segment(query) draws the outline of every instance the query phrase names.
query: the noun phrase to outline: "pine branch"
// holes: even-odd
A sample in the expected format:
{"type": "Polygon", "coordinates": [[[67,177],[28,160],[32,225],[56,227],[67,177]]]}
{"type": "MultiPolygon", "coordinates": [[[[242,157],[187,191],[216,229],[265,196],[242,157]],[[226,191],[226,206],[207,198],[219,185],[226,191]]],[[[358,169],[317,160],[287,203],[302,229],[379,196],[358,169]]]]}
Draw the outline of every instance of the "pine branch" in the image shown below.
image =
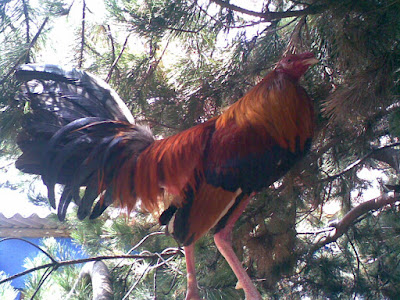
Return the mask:
{"type": "MultiPolygon", "coordinates": [[[[225,29],[233,29],[244,28],[254,26],[267,21],[262,20],[258,21],[253,21],[249,23],[243,25],[235,26],[228,26],[226,25],[217,18],[212,15],[209,13],[208,13],[207,9],[204,9],[196,0],[196,3],[201,12],[203,13],[217,23],[219,23],[223,25],[225,29]]],[[[204,27],[200,28],[203,29],[203,28],[204,27]]]]}
{"type": "MultiPolygon", "coordinates": [[[[124,43],[119,53],[118,57],[114,60],[112,65],[111,66],[105,81],[108,83],[110,81],[113,71],[114,70],[116,66],[127,46],[129,38],[131,34],[132,33],[129,33],[126,38],[124,43]]],[[[113,50],[114,50],[114,45],[113,48],[112,46],[113,50]]],[[[113,56],[115,55],[114,53],[113,56]]],[[[113,41],[112,39],[111,41],[113,41]]],[[[110,35],[111,37],[111,34],[110,35]]]]}
{"type": "Polygon", "coordinates": [[[313,253],[317,250],[330,243],[335,241],[348,231],[353,224],[363,215],[373,210],[379,209],[387,205],[391,205],[400,200],[400,195],[396,193],[386,193],[378,197],[362,203],[352,209],[337,223],[331,226],[336,230],[334,234],[321,239],[317,243],[312,246],[309,253],[313,253]]]}
{"type": "Polygon", "coordinates": [[[400,146],[400,142],[399,142],[388,145],[386,145],[382,147],[375,149],[374,149],[367,154],[361,158],[357,160],[345,168],[345,169],[338,173],[334,175],[328,176],[325,178],[321,180],[321,182],[330,181],[332,181],[352,170],[356,167],[362,163],[367,159],[379,152],[389,148],[394,148],[392,147],[400,146]]]}
{"type": "Polygon", "coordinates": [[[54,271],[58,268],[56,267],[49,267],[41,277],[39,281],[39,283],[34,292],[31,298],[29,299],[34,300],[35,298],[35,297],[40,290],[43,285],[47,279],[52,273],[54,271]]]}
{"type": "Polygon", "coordinates": [[[86,2],[87,1],[83,0],[82,14],[81,27],[81,44],[79,57],[78,64],[78,68],[82,68],[84,52],[85,40],[85,34],[86,16],[86,2]]]}
{"type": "MultiPolygon", "coordinates": [[[[43,22],[38,31],[32,40],[29,44],[26,51],[29,53],[30,49],[36,44],[37,40],[42,32],[49,19],[49,17],[46,17],[43,22]]],[[[18,66],[23,63],[23,61],[26,56],[21,56],[10,70],[3,78],[0,82],[0,85],[3,85],[8,79],[15,71],[18,66]]]]}
{"type": "Polygon", "coordinates": [[[112,60],[114,62],[116,57],[115,50],[115,43],[114,38],[111,31],[111,27],[110,25],[106,25],[105,28],[108,39],[109,38],[111,46],[111,50],[112,60]]]}
{"type": "Polygon", "coordinates": [[[290,10],[282,12],[273,12],[269,11],[265,12],[258,12],[242,8],[224,1],[222,0],[210,0],[224,8],[230,9],[230,10],[260,18],[265,21],[269,22],[286,18],[295,17],[305,16],[306,15],[317,14],[321,12],[326,9],[326,6],[324,5],[317,6],[311,5],[301,10],[290,10]]]}
{"type": "MultiPolygon", "coordinates": [[[[30,43],[30,21],[28,9],[28,5],[27,0],[22,0],[23,6],[23,12],[25,17],[26,29],[26,44],[29,45],[30,43]]],[[[26,54],[25,63],[29,63],[30,59],[29,49],[26,54]]]]}
{"type": "MultiPolygon", "coordinates": [[[[160,63],[167,50],[171,40],[172,40],[172,35],[170,35],[167,40],[166,44],[162,52],[159,57],[160,58],[156,58],[153,62],[152,61],[147,71],[143,76],[141,80],[141,84],[144,85],[148,79],[152,76],[160,63]]],[[[154,57],[154,56],[152,52],[154,51],[150,50],[150,57],[154,57]]],[[[151,43],[150,46],[152,45],[151,43]]]]}

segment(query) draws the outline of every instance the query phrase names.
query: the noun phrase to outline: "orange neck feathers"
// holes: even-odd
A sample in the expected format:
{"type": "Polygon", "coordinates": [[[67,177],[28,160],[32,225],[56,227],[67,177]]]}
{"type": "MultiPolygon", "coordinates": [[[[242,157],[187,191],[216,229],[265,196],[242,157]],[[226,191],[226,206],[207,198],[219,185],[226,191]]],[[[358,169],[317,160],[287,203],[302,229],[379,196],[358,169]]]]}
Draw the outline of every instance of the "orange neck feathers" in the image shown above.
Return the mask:
{"type": "Polygon", "coordinates": [[[303,150],[306,140],[312,137],[313,131],[313,109],[311,100],[307,95],[304,89],[299,86],[296,81],[291,78],[287,75],[274,71],[272,71],[259,83],[254,87],[243,97],[231,106],[220,116],[216,122],[216,129],[226,126],[231,122],[235,122],[242,129],[250,128],[253,130],[259,130],[260,138],[267,133],[273,137],[280,146],[293,152],[296,152],[296,140],[300,141],[300,150],[303,150]]]}

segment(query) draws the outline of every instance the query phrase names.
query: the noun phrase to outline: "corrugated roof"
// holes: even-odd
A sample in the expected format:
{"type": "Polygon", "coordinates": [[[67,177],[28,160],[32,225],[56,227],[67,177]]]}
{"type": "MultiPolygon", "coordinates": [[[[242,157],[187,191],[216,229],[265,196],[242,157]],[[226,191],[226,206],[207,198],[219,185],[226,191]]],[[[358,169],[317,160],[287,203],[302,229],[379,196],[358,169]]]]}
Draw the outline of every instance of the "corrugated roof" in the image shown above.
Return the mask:
{"type": "Polygon", "coordinates": [[[23,216],[20,214],[16,214],[12,216],[8,217],[1,213],[0,214],[0,237],[33,237],[37,238],[44,237],[69,237],[69,234],[67,225],[58,221],[53,217],[49,216],[46,217],[42,217],[34,213],[29,216],[23,216]]]}

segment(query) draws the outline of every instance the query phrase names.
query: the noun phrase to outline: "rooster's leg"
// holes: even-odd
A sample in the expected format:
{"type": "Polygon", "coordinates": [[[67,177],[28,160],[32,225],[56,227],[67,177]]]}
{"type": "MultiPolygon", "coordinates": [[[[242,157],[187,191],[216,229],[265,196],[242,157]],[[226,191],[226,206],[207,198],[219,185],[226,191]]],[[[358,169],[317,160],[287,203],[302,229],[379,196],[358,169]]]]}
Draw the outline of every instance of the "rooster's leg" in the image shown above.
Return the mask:
{"type": "Polygon", "coordinates": [[[247,205],[251,197],[249,197],[242,200],[241,202],[229,218],[224,228],[214,235],[214,240],[217,247],[220,252],[224,257],[228,263],[235,274],[238,280],[237,288],[243,288],[245,294],[246,300],[262,300],[261,296],[252,282],[250,278],[244,269],[241,263],[234,252],[232,245],[232,230],[235,223],[238,219],[247,205]]]}
{"type": "Polygon", "coordinates": [[[184,247],[186,263],[187,273],[187,289],[186,300],[200,300],[197,283],[195,271],[195,263],[194,248],[194,244],[190,244],[192,245],[186,246],[184,247]]]}

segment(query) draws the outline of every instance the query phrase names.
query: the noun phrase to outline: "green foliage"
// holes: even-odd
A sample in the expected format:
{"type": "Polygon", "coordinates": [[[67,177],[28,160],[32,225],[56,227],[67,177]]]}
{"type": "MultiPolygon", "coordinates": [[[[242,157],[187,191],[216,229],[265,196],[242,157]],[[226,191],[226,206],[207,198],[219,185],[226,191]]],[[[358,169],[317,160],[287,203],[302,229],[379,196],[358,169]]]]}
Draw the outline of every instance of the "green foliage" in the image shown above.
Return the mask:
{"type": "MultiPolygon", "coordinates": [[[[127,217],[120,217],[111,219],[103,217],[93,222],[85,221],[83,222],[76,220],[71,216],[69,221],[73,230],[71,235],[77,243],[81,244],[87,252],[93,256],[104,255],[111,255],[132,254],[160,252],[160,249],[165,249],[174,245],[173,240],[169,237],[159,234],[149,237],[138,247],[133,250],[131,248],[136,245],[147,235],[158,230],[158,226],[149,220],[150,217],[138,214],[135,218],[134,225],[132,220],[127,217]]],[[[154,269],[154,265],[160,264],[162,261],[155,258],[147,260],[121,259],[111,260],[107,262],[112,278],[114,295],[115,299],[122,299],[128,292],[131,299],[149,299],[154,293],[154,288],[153,277],[157,276],[157,293],[161,299],[170,299],[172,287],[177,288],[179,292],[175,292],[177,296],[182,297],[185,291],[185,284],[184,275],[178,274],[176,270],[182,270],[184,267],[184,257],[178,256],[169,261],[167,266],[166,264],[154,269]],[[140,283],[137,288],[130,290],[138,281],[140,283]]]]}
{"type": "Polygon", "coordinates": [[[400,269],[398,264],[399,250],[397,246],[399,229],[398,212],[397,208],[386,210],[378,214],[370,214],[352,228],[345,238],[341,242],[334,245],[328,246],[314,254],[307,262],[303,271],[303,277],[299,279],[303,288],[302,293],[315,299],[339,299],[357,296],[366,299],[396,299],[399,289],[398,283],[400,269]]]}
{"type": "MultiPolygon", "coordinates": [[[[0,285],[0,298],[3,299],[14,299],[17,297],[18,293],[19,292],[12,287],[10,282],[3,283],[5,284],[0,285]]],[[[2,270],[0,273],[0,280],[4,279],[8,276],[2,270]]]]}
{"type": "Polygon", "coordinates": [[[400,110],[398,109],[394,110],[389,116],[389,130],[391,135],[396,137],[400,137],[400,110]]]}
{"type": "MultiPolygon", "coordinates": [[[[221,5],[211,1],[154,0],[134,1],[106,0],[107,16],[100,22],[94,17],[79,21],[72,29],[76,34],[75,46],[67,50],[73,58],[67,62],[90,71],[107,80],[128,104],[138,122],[148,123],[157,136],[166,136],[200,123],[222,112],[224,108],[238,99],[268,72],[285,51],[313,51],[321,62],[307,73],[302,83],[315,102],[317,128],[311,154],[289,174],[256,197],[238,223],[234,235],[235,248],[252,278],[258,278],[257,285],[264,296],[276,299],[350,299],[395,299],[400,294],[398,260],[399,256],[398,237],[398,205],[359,216],[335,243],[315,248],[322,238],[334,231],[323,231],[336,219],[340,219],[365,200],[361,195],[375,183],[359,176],[361,170],[377,171],[393,183],[398,183],[398,151],[387,152],[385,156],[374,155],[379,147],[398,142],[400,132],[398,107],[400,58],[400,2],[371,0],[343,1],[257,1],[246,7],[246,3],[224,1],[221,5]],[[287,17],[276,17],[275,13],[289,12],[293,13],[287,17]],[[265,17],[255,17],[253,13],[265,13],[265,17]],[[331,213],[326,207],[337,207],[331,213]],[[82,35],[82,22],[86,28],[82,35]]],[[[82,2],[59,1],[43,1],[36,7],[32,1],[12,0],[0,2],[0,153],[15,153],[15,135],[25,105],[15,96],[19,85],[12,76],[16,66],[24,62],[37,60],[51,35],[50,24],[64,17],[79,19],[83,12],[82,2]],[[43,31],[38,31],[46,18],[50,18],[43,31]],[[31,44],[36,34],[39,40],[31,44]]],[[[185,292],[184,258],[177,255],[166,264],[155,268],[158,260],[115,260],[107,262],[112,275],[115,299],[121,299],[134,287],[129,295],[130,299],[149,299],[157,295],[157,299],[183,299],[185,292]]],[[[96,220],[79,221],[69,216],[73,238],[91,255],[112,255],[126,253],[144,237],[159,230],[158,224],[142,213],[137,213],[133,219],[104,216],[96,220]]],[[[205,299],[242,299],[242,291],[235,290],[236,280],[228,265],[212,244],[212,238],[209,234],[197,244],[197,263],[200,291],[205,299]]],[[[63,295],[70,291],[79,270],[71,267],[53,275],[39,293],[44,300],[48,289],[54,285],[63,295]]],[[[134,251],[158,252],[176,244],[171,237],[155,234],[134,251]]],[[[90,287],[82,282],[77,288],[76,299],[90,298],[90,287]]],[[[41,274],[31,278],[32,291],[36,287],[41,274]]],[[[91,2],[87,0],[86,15],[91,16],[91,2]]]]}
{"type": "MultiPolygon", "coordinates": [[[[79,273],[79,268],[75,265],[69,265],[71,266],[66,266],[51,272],[51,276],[43,280],[50,270],[44,269],[31,273],[26,282],[26,288],[24,291],[24,296],[28,298],[41,299],[64,299],[73,285],[79,273]],[[44,284],[40,286],[42,280],[44,284]]],[[[71,258],[75,255],[69,251],[65,246],[59,243],[53,238],[48,238],[43,240],[39,246],[55,259],[60,261],[73,259],[71,258]]],[[[51,262],[49,258],[43,253],[39,253],[38,256],[33,259],[26,259],[25,262],[24,267],[28,269],[40,266],[51,262]]],[[[75,299],[88,299],[90,295],[88,289],[86,293],[81,295],[83,297],[75,299]]]]}
{"type": "Polygon", "coordinates": [[[0,94],[0,151],[7,153],[12,153],[16,151],[15,142],[15,133],[19,127],[24,104],[16,98],[17,91],[19,87],[13,75],[17,66],[21,64],[30,62],[35,60],[35,56],[42,50],[48,33],[41,27],[46,24],[52,18],[63,14],[62,11],[65,6],[65,1],[40,1],[40,6],[34,8],[29,1],[17,0],[1,1],[0,4],[0,94]]]}

